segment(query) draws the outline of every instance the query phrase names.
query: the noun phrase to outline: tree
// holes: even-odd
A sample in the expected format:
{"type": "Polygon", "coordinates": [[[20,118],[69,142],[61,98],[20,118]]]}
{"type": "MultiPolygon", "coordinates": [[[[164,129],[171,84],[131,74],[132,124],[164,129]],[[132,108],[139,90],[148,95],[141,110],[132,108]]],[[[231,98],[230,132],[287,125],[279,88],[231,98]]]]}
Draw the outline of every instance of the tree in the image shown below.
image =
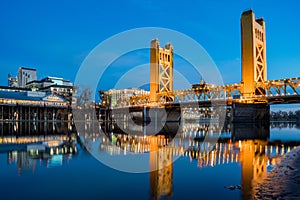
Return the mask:
{"type": "Polygon", "coordinates": [[[297,110],[295,113],[297,121],[300,122],[300,110],[297,110]]]}
{"type": "Polygon", "coordinates": [[[295,118],[294,112],[290,111],[289,110],[288,115],[289,120],[294,120],[295,118]]]}
{"type": "Polygon", "coordinates": [[[86,108],[92,104],[92,96],[93,92],[89,86],[83,88],[79,88],[79,90],[77,98],[77,106],[81,107],[82,108],[86,108]]]}

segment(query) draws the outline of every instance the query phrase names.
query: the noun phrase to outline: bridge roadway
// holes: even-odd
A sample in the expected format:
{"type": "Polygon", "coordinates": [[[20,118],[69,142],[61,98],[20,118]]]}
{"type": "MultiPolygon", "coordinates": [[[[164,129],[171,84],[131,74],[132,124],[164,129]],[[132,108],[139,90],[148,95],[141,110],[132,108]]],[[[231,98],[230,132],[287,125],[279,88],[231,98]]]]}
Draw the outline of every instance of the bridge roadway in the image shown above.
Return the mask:
{"type": "Polygon", "coordinates": [[[156,118],[159,122],[163,114],[157,111],[160,110],[167,113],[167,121],[179,121],[185,117],[181,115],[183,110],[181,109],[190,108],[200,109],[203,108],[214,108],[217,116],[224,115],[221,119],[225,118],[225,113],[229,113],[230,121],[238,123],[242,122],[255,123],[268,123],[269,119],[270,109],[269,105],[280,104],[285,104],[300,103],[300,78],[292,78],[288,79],[272,80],[261,83],[256,83],[256,95],[242,95],[243,83],[220,86],[205,83],[193,85],[191,89],[183,90],[178,90],[171,92],[157,93],[159,101],[156,103],[150,103],[150,95],[138,96],[134,96],[127,99],[123,99],[119,104],[111,108],[111,111],[117,115],[111,117],[123,118],[124,113],[135,115],[134,118],[139,119],[139,121],[149,121],[155,119],[151,116],[150,109],[156,110],[155,120],[156,118]],[[166,101],[166,99],[171,100],[173,101],[166,101]]]}
{"type": "MultiPolygon", "coordinates": [[[[248,96],[242,94],[243,83],[233,84],[218,86],[206,83],[200,84],[194,84],[191,89],[181,90],[176,90],[172,92],[163,92],[157,94],[159,99],[158,106],[163,106],[172,105],[176,106],[177,104],[186,105],[198,102],[199,106],[209,107],[213,104],[218,105],[232,105],[233,102],[238,103],[244,103],[248,104],[255,103],[280,104],[287,103],[300,103],[300,78],[287,78],[289,79],[269,80],[262,83],[257,83],[255,87],[256,89],[256,94],[248,96]],[[165,102],[166,97],[172,97],[173,101],[171,102],[165,102]]],[[[121,107],[132,107],[145,105],[146,106],[151,106],[150,99],[150,95],[144,95],[142,96],[134,96],[130,98],[125,99],[116,106],[116,108],[121,107]]]]}

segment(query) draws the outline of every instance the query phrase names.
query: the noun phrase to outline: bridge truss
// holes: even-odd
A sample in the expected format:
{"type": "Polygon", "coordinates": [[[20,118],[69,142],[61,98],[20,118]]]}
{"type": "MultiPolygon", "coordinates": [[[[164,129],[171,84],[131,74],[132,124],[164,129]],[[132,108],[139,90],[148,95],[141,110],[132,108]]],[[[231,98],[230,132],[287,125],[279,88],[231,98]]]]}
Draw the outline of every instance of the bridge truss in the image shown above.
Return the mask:
{"type": "MultiPolygon", "coordinates": [[[[268,103],[272,104],[285,103],[300,103],[300,78],[287,78],[289,79],[269,80],[264,82],[260,82],[256,84],[255,89],[256,91],[254,95],[250,96],[244,97],[242,93],[243,83],[239,83],[220,86],[205,83],[201,84],[194,84],[191,89],[180,90],[176,90],[172,92],[161,92],[157,94],[159,100],[157,104],[163,105],[173,103],[207,102],[218,101],[223,101],[230,105],[234,101],[244,103],[268,103]],[[171,98],[171,101],[166,100],[171,98]]],[[[150,105],[150,96],[149,94],[141,96],[133,96],[128,99],[126,99],[118,105],[116,105],[120,107],[125,106],[125,102],[127,102],[127,106],[142,105],[150,105]]]]}

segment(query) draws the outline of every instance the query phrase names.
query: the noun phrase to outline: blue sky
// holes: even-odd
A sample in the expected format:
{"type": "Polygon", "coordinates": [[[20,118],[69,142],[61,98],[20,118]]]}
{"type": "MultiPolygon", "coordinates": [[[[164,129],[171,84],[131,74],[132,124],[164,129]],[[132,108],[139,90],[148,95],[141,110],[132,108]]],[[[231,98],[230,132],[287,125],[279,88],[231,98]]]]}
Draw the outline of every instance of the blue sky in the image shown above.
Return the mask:
{"type": "MultiPolygon", "coordinates": [[[[94,47],[107,38],[125,30],[142,27],[162,27],[172,29],[183,33],[193,38],[205,48],[217,65],[225,83],[233,83],[241,81],[240,38],[240,17],[242,12],[250,8],[254,10],[257,17],[264,17],[266,22],[267,38],[268,79],[277,79],[287,77],[300,77],[300,28],[299,24],[300,16],[299,9],[300,5],[299,1],[250,0],[236,1],[213,0],[209,1],[196,1],[192,0],[187,3],[180,1],[136,1],[132,0],[120,1],[73,1],[69,0],[55,1],[0,1],[0,85],[7,85],[7,74],[16,75],[18,67],[21,66],[37,68],[39,78],[50,75],[62,77],[74,81],[76,73],[84,59],[94,47]]],[[[107,76],[112,76],[119,73],[112,68],[107,76]]],[[[173,64],[179,69],[182,63],[178,61],[173,64]]],[[[127,63],[127,68],[136,63],[135,61],[127,63]]],[[[148,59],[147,55],[142,55],[143,59],[148,59]]],[[[198,79],[194,77],[193,81],[198,79]]]]}

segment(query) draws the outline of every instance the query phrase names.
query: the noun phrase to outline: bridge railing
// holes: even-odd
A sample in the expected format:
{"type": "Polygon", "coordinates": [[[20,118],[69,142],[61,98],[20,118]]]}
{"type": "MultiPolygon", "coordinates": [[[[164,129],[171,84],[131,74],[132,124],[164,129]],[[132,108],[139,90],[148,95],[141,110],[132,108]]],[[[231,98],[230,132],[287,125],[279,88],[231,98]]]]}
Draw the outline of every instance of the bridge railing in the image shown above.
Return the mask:
{"type": "MultiPolygon", "coordinates": [[[[198,101],[206,102],[222,100],[227,100],[234,99],[237,101],[253,101],[255,100],[268,101],[268,98],[279,97],[277,98],[283,97],[300,96],[300,78],[287,78],[289,79],[271,80],[257,83],[255,87],[255,94],[245,97],[242,94],[242,90],[243,86],[242,83],[217,86],[210,84],[195,84],[192,88],[184,90],[176,90],[172,92],[162,92],[157,94],[159,100],[156,105],[164,105],[172,103],[179,103],[200,102],[198,101]]],[[[135,96],[125,99],[118,103],[115,107],[125,107],[147,105],[151,105],[150,100],[150,94],[140,96],[135,96]]]]}
{"type": "Polygon", "coordinates": [[[287,78],[289,79],[269,80],[267,81],[262,83],[258,83],[256,84],[257,94],[256,96],[272,97],[281,96],[295,96],[293,95],[299,96],[300,94],[300,78],[287,78]]]}

